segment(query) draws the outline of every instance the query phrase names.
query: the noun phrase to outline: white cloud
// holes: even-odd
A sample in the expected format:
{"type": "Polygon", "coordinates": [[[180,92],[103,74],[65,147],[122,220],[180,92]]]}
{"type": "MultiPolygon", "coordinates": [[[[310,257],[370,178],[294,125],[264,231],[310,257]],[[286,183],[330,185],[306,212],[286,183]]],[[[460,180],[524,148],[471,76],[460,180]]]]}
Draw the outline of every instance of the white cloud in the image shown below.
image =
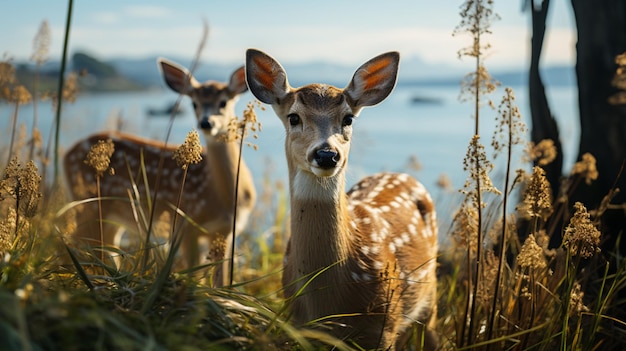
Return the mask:
{"type": "Polygon", "coordinates": [[[120,20],[120,15],[114,12],[110,12],[106,11],[108,12],[98,12],[93,14],[93,19],[95,23],[104,24],[111,24],[118,23],[120,20]]]}
{"type": "MultiPolygon", "coordinates": [[[[492,46],[491,55],[488,62],[494,62],[502,66],[512,66],[519,64],[527,65],[529,61],[531,35],[528,29],[520,27],[499,27],[489,39],[492,46]]],[[[567,28],[549,28],[546,34],[543,46],[541,61],[543,65],[558,64],[572,64],[575,59],[576,50],[575,48],[576,32],[567,28]]]]}
{"type": "Polygon", "coordinates": [[[142,18],[164,18],[174,12],[166,7],[159,6],[141,5],[131,5],[123,7],[123,13],[129,17],[142,18]]]}

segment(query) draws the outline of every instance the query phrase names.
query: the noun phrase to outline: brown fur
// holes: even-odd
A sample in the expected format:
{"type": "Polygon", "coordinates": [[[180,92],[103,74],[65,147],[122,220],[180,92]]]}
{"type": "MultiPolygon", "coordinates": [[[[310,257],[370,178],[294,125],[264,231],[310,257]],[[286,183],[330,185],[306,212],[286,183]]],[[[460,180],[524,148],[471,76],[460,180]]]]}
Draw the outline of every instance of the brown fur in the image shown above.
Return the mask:
{"type": "Polygon", "coordinates": [[[405,174],[382,173],[364,179],[345,195],[345,173],[352,134],[352,116],[356,116],[362,108],[382,101],[391,91],[395,82],[398,60],[397,54],[387,53],[371,60],[359,68],[345,90],[321,84],[313,84],[295,89],[288,86],[285,73],[280,64],[262,52],[250,49],[247,54],[247,81],[252,93],[263,102],[270,103],[286,128],[286,153],[289,172],[291,199],[291,236],[286,253],[283,280],[285,294],[295,323],[304,324],[313,321],[329,326],[332,333],[339,338],[352,340],[367,349],[403,349],[411,326],[415,322],[427,329],[425,349],[435,349],[437,342],[432,330],[436,316],[436,285],[437,227],[434,205],[426,189],[416,180],[405,174]]]}
{"type": "MultiPolygon", "coordinates": [[[[221,261],[225,258],[232,239],[235,180],[240,155],[238,143],[220,141],[227,130],[229,121],[235,118],[234,107],[238,95],[246,90],[242,68],[233,73],[230,83],[210,82],[199,84],[185,69],[165,60],[160,60],[162,71],[169,87],[192,98],[199,124],[204,119],[211,122],[212,129],[203,129],[207,141],[202,160],[199,164],[189,166],[180,208],[197,226],[179,217],[178,223],[184,225],[184,237],[182,252],[185,267],[196,266],[201,260],[198,239],[205,236],[209,242],[211,260],[221,261]],[[190,82],[184,82],[189,76],[190,82]]],[[[163,164],[155,213],[170,212],[173,219],[172,209],[177,204],[183,177],[183,171],[172,158],[173,152],[178,146],[165,146],[163,142],[140,138],[126,133],[113,132],[95,134],[77,142],[65,155],[64,167],[72,198],[77,200],[96,197],[94,171],[83,162],[91,146],[101,140],[112,139],[116,150],[111,159],[111,166],[115,171],[115,175],[106,174],[100,178],[101,196],[117,198],[113,200],[101,201],[104,223],[104,245],[113,245],[119,225],[136,231],[138,223],[145,223],[134,218],[128,192],[137,184],[143,205],[148,203],[148,196],[152,197],[156,186],[159,160],[163,152],[163,164]],[[141,166],[145,167],[150,194],[145,193],[146,184],[141,173],[141,166]]],[[[239,177],[239,188],[237,204],[237,232],[241,231],[256,200],[256,192],[250,171],[242,159],[239,177]]],[[[99,215],[97,202],[88,203],[78,218],[79,226],[75,235],[93,245],[100,245],[99,215]]],[[[226,262],[218,270],[216,285],[223,285],[228,271],[226,262]]],[[[146,216],[151,212],[144,208],[146,216]]]]}

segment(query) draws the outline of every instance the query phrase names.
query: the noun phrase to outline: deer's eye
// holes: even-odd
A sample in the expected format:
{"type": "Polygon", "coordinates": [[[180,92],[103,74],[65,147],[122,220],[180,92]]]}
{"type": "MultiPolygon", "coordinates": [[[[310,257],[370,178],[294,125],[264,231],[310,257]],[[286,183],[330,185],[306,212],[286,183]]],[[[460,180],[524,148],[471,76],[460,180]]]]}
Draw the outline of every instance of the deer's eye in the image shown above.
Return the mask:
{"type": "Polygon", "coordinates": [[[296,113],[292,113],[288,115],[287,118],[291,126],[295,126],[299,124],[300,123],[300,119],[299,115],[295,114],[296,113]]]}
{"type": "Polygon", "coordinates": [[[219,106],[219,108],[224,108],[226,106],[227,102],[225,100],[221,100],[223,101],[220,101],[219,106]]]}
{"type": "Polygon", "coordinates": [[[353,124],[354,116],[355,115],[345,115],[342,122],[342,126],[349,126],[353,124]]]}

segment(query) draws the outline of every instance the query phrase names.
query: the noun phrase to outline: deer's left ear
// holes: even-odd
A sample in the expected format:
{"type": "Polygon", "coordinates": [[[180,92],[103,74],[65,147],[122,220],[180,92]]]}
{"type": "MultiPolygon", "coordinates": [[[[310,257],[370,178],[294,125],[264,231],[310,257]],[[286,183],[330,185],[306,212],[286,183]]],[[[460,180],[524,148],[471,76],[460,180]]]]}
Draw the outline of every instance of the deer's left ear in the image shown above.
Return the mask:
{"type": "Polygon", "coordinates": [[[370,60],[357,69],[350,83],[344,91],[353,107],[359,108],[367,106],[373,106],[383,101],[392,91],[396,83],[399,64],[399,52],[387,52],[376,57],[370,60]]]}
{"type": "Polygon", "coordinates": [[[173,62],[163,58],[158,58],[157,63],[160,70],[161,74],[169,88],[176,92],[186,95],[189,95],[194,88],[200,86],[200,84],[191,74],[187,69],[173,62]]]}
{"type": "Polygon", "coordinates": [[[248,49],[246,52],[246,79],[249,89],[256,98],[262,102],[270,105],[279,104],[282,99],[287,95],[290,89],[286,73],[282,66],[275,59],[261,51],[254,49],[248,49]]]}
{"type": "Polygon", "coordinates": [[[241,67],[234,71],[230,78],[228,87],[233,95],[238,95],[243,93],[247,91],[248,89],[245,78],[245,66],[241,66],[241,67]]]}

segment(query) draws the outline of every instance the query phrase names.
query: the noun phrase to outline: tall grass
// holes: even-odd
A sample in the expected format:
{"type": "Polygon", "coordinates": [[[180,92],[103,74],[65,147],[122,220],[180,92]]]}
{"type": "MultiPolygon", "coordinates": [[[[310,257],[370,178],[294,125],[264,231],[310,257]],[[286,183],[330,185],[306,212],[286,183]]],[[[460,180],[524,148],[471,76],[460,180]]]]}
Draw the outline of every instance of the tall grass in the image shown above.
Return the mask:
{"type": "Polygon", "coordinates": [[[602,210],[589,211],[580,203],[572,204],[567,200],[575,186],[583,179],[589,182],[598,177],[593,156],[587,155],[575,165],[571,175],[564,180],[559,194],[552,194],[543,169],[537,165],[529,176],[526,169],[511,170],[512,162],[521,157],[540,165],[549,164],[554,157],[554,147],[547,142],[526,147],[526,130],[516,105],[513,90],[507,87],[496,113],[496,126],[491,143],[494,153],[493,158],[488,157],[479,130],[479,118],[485,118],[492,110],[483,108],[482,101],[488,100],[487,106],[495,107],[488,97],[497,91],[497,85],[483,64],[490,47],[486,40],[492,21],[499,19],[492,9],[493,1],[469,0],[461,7],[461,22],[454,34],[469,34],[472,44],[458,54],[475,60],[475,70],[468,75],[462,86],[462,100],[472,102],[476,126],[464,163],[464,170],[470,175],[461,192],[466,199],[455,213],[451,245],[444,254],[441,264],[450,275],[442,277],[445,295],[441,296],[441,305],[452,307],[441,318],[441,335],[447,335],[443,348],[509,350],[539,349],[584,350],[601,348],[612,349],[624,348],[625,324],[611,314],[620,302],[615,291],[625,288],[624,259],[611,252],[600,252],[600,232],[598,228],[602,210]],[[496,158],[500,153],[506,156],[502,188],[489,177],[496,158]],[[565,228],[547,227],[551,216],[559,216],[565,228]],[[564,235],[560,247],[549,247],[550,237],[564,235]],[[510,200],[519,201],[513,214],[510,210],[510,200]],[[515,192],[521,193],[521,200],[514,199],[515,192]]]}

